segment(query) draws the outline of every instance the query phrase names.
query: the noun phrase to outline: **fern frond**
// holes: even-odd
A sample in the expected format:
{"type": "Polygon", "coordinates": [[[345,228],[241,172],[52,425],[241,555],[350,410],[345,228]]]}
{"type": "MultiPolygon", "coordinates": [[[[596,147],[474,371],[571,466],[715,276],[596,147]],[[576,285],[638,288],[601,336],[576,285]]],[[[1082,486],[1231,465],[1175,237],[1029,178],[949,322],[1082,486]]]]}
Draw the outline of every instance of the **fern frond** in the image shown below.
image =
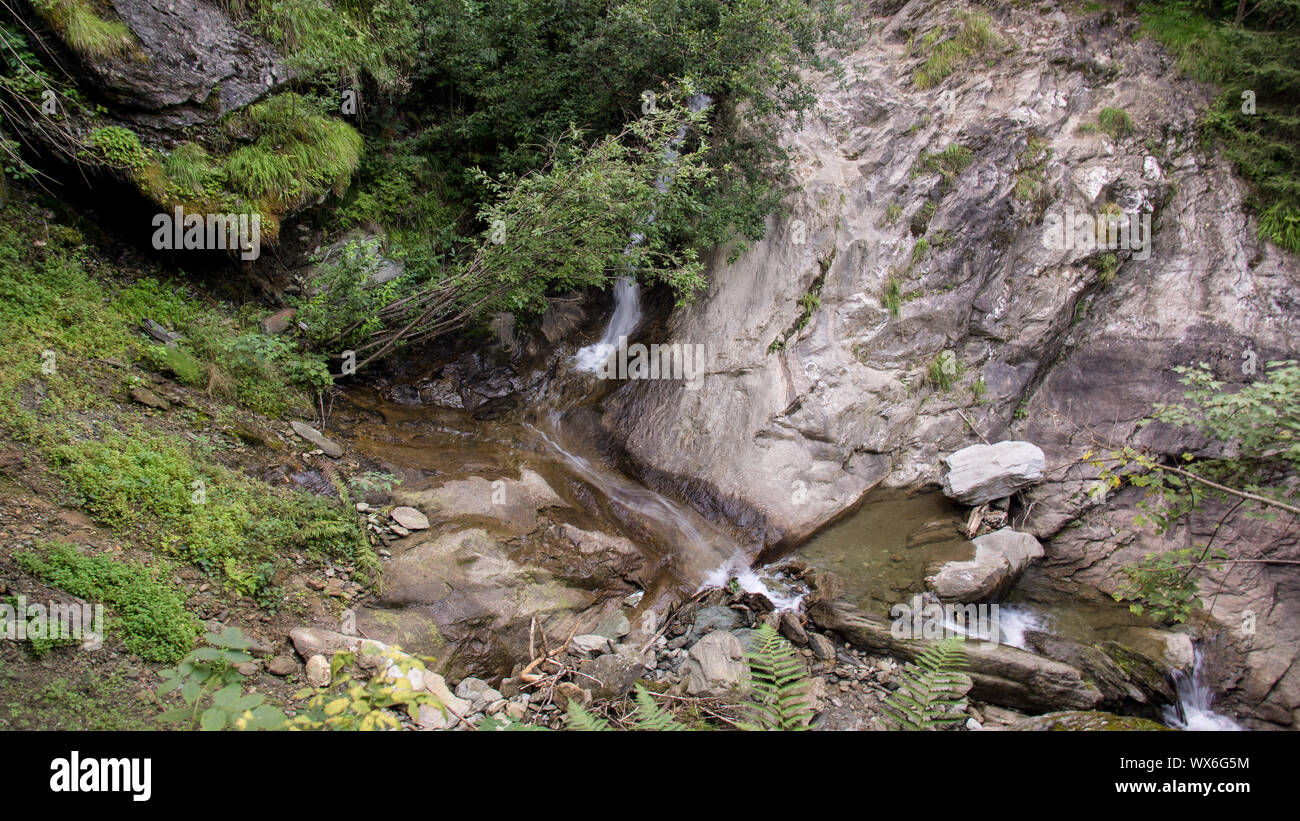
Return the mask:
{"type": "Polygon", "coordinates": [[[583,732],[606,731],[611,729],[608,721],[587,711],[574,699],[570,699],[567,706],[566,715],[566,729],[583,732]]]}
{"type": "Polygon", "coordinates": [[[902,673],[899,688],[884,700],[883,709],[902,729],[924,730],[965,720],[964,711],[955,713],[954,708],[961,702],[968,678],[962,671],[968,660],[960,638],[953,637],[934,644],[924,650],[902,673]]]}
{"type": "Polygon", "coordinates": [[[636,686],[636,694],[635,699],[637,708],[634,714],[636,721],[636,729],[651,731],[682,731],[687,730],[685,726],[677,722],[672,714],[658,705],[639,682],[636,686]]]}
{"type": "Polygon", "coordinates": [[[807,671],[802,660],[796,655],[791,645],[768,624],[762,624],[757,631],[758,643],[757,649],[745,655],[751,671],[746,684],[748,697],[746,708],[751,720],[740,723],[741,729],[760,730],[804,730],[812,717],[813,712],[808,692],[807,671]]]}

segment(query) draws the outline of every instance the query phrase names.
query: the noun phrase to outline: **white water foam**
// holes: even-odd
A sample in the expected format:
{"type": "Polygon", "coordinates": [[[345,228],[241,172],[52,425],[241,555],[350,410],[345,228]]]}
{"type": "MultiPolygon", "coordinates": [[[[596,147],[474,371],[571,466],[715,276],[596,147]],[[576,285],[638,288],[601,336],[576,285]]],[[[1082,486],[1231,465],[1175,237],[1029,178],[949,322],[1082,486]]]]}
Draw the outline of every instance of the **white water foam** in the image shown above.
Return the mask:
{"type": "Polygon", "coordinates": [[[775,606],[776,610],[798,612],[807,593],[807,588],[794,580],[767,569],[753,570],[743,556],[737,555],[709,573],[697,592],[712,588],[725,588],[734,578],[744,592],[762,594],[775,606]]]}

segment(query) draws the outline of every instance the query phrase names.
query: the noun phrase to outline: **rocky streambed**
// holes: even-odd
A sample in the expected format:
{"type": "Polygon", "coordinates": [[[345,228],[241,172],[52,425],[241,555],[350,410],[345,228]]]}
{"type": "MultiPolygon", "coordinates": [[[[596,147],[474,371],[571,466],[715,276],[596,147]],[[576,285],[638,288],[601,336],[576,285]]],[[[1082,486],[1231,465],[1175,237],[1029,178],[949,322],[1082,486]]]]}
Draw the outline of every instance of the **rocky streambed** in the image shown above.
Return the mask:
{"type": "MultiPolygon", "coordinates": [[[[917,494],[889,492],[868,499],[785,558],[757,564],[764,547],[753,532],[646,488],[614,447],[585,425],[584,403],[556,399],[576,391],[520,364],[467,379],[466,369],[444,368],[414,379],[356,386],[332,413],[330,437],[362,473],[391,475],[397,484],[371,493],[358,507],[378,542],[383,570],[374,588],[354,598],[337,629],[303,628],[290,635],[302,663],[370,641],[437,659],[426,683],[453,711],[412,725],[433,729],[474,726],[485,715],[556,726],[570,698],[618,720],[636,683],[721,721],[731,720],[757,626],[767,622],[795,645],[808,673],[817,729],[869,729],[889,726],[880,708],[904,667],[935,635],[901,636],[891,620],[899,603],[956,604],[1002,602],[1002,632],[970,636],[963,728],[1027,728],[1026,717],[1069,710],[1156,720],[1179,701],[1171,671],[1193,667],[1191,637],[1159,630],[1116,605],[1081,604],[1021,580],[1044,551],[1034,536],[1015,530],[1010,499],[1041,478],[1041,450],[1016,442],[951,454],[944,487],[917,494]],[[503,408],[472,392],[484,379],[518,387],[520,401],[503,408]]],[[[967,625],[946,624],[946,634],[961,633],[967,625]]]]}

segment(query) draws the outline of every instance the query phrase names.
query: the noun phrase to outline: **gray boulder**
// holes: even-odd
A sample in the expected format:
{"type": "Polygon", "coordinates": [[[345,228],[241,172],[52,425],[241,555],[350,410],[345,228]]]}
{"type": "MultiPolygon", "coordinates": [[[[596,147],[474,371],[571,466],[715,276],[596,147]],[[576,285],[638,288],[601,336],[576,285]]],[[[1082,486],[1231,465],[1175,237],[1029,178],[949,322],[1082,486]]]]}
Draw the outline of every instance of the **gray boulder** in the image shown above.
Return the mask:
{"type": "Polygon", "coordinates": [[[1036,482],[1042,478],[1046,465],[1043,451],[1032,443],[1020,441],[1004,441],[991,445],[975,445],[956,451],[941,460],[948,468],[942,480],[944,494],[962,503],[973,506],[1010,496],[1020,489],[1036,482]]]}
{"type": "Polygon", "coordinates": [[[715,696],[726,695],[744,679],[746,668],[743,658],[744,649],[740,641],[731,633],[719,630],[706,635],[690,649],[688,659],[681,669],[687,682],[687,692],[692,695],[706,695],[715,696]]]}
{"type": "Polygon", "coordinates": [[[975,557],[970,561],[949,562],[941,566],[938,572],[926,579],[928,586],[944,602],[979,602],[997,598],[1008,592],[1031,561],[1044,555],[1044,548],[1032,535],[1007,528],[974,539],[975,557]]]}

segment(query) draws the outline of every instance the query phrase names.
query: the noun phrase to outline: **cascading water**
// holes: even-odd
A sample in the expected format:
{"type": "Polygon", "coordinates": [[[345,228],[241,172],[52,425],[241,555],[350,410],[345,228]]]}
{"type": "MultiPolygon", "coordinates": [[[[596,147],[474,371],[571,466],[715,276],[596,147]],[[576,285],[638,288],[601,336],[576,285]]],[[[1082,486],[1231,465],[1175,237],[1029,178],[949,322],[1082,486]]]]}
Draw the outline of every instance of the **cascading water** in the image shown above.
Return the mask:
{"type": "Polygon", "coordinates": [[[624,275],[618,278],[614,287],[615,309],[608,325],[600,341],[592,345],[580,349],[574,357],[573,366],[576,370],[587,372],[596,372],[616,350],[620,339],[629,336],[641,321],[642,316],[639,304],[639,286],[632,277],[624,275]]]}
{"type": "Polygon", "coordinates": [[[686,507],[568,449],[558,442],[560,413],[552,411],[545,417],[553,431],[547,432],[536,426],[525,424],[542,443],[579,477],[596,488],[609,500],[636,514],[674,549],[678,575],[682,583],[692,587],[701,584],[711,571],[737,550],[736,542],[702,516],[686,507]]]}
{"type": "Polygon", "coordinates": [[[1203,654],[1198,646],[1194,651],[1194,662],[1190,673],[1182,669],[1173,673],[1179,703],[1163,708],[1163,720],[1167,725],[1178,729],[1198,731],[1240,731],[1245,729],[1230,718],[1213,712],[1212,707],[1214,694],[1205,682],[1203,666],[1203,654]]]}
{"type": "MultiPolygon", "coordinates": [[[[614,287],[615,310],[600,340],[579,350],[573,359],[573,368],[583,372],[596,372],[616,350],[621,340],[630,335],[640,323],[642,316],[639,301],[639,286],[631,275],[623,275],[618,278],[614,287]]],[[[666,193],[674,178],[676,165],[679,157],[677,147],[687,135],[687,126],[682,124],[665,149],[664,158],[667,169],[654,183],[658,193],[666,193]]],[[[699,113],[711,104],[712,98],[706,94],[695,94],[687,103],[692,113],[699,113]]],[[[623,254],[628,255],[645,240],[645,234],[638,232],[631,234],[629,243],[623,254]]],[[[656,215],[652,212],[646,219],[647,224],[653,223],[656,215]]]]}

